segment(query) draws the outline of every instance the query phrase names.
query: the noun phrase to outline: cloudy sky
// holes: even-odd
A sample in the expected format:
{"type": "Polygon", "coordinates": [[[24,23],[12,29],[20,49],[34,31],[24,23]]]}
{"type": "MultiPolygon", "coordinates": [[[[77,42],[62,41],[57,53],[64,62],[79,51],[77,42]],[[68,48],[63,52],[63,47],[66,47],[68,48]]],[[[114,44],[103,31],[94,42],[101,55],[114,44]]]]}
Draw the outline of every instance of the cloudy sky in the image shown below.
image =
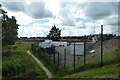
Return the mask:
{"type": "Polygon", "coordinates": [[[100,33],[100,25],[103,24],[104,26],[104,33],[112,33],[114,34],[118,32],[118,4],[117,0],[115,0],[113,3],[113,0],[110,1],[112,2],[100,2],[88,1],[90,2],[73,1],[71,0],[71,2],[69,1],[52,0],[47,0],[41,1],[33,0],[35,1],[28,0],[18,1],[18,2],[14,0],[12,1],[6,0],[8,1],[2,1],[2,8],[8,12],[6,13],[10,16],[15,16],[17,20],[17,23],[21,25],[18,30],[18,36],[21,37],[44,37],[48,35],[50,28],[51,30],[52,25],[56,25],[61,31],[61,35],[64,36],[79,36],[83,35],[96,34],[100,33]]]}

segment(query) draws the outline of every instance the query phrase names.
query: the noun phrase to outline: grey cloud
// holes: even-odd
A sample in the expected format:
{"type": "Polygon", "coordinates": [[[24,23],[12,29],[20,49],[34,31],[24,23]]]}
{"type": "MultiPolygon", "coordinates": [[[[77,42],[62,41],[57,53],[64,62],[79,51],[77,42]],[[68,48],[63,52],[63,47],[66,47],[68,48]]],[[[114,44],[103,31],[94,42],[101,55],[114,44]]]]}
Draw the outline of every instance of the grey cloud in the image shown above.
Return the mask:
{"type": "Polygon", "coordinates": [[[71,4],[69,3],[64,2],[63,4],[63,2],[59,5],[61,5],[59,15],[61,21],[62,21],[61,25],[68,26],[75,26],[75,24],[72,13],[70,13],[70,8],[71,4]]]}
{"type": "Polygon", "coordinates": [[[33,2],[29,5],[25,4],[27,3],[19,2],[4,2],[3,5],[4,7],[11,11],[19,12],[17,11],[25,13],[34,18],[40,18],[51,17],[52,15],[52,14],[49,10],[45,8],[45,3],[43,2],[33,2]]]}
{"type": "Polygon", "coordinates": [[[66,26],[75,26],[75,24],[73,20],[68,18],[67,16],[67,18],[63,18],[61,25],[66,26]]]}
{"type": "Polygon", "coordinates": [[[22,2],[2,2],[3,6],[8,9],[8,10],[17,12],[20,11],[24,12],[24,3],[22,2]]]}
{"type": "Polygon", "coordinates": [[[120,0],[118,3],[118,21],[119,31],[120,33],[120,0]]]}
{"type": "MultiPolygon", "coordinates": [[[[88,4],[81,2],[83,3],[74,2],[70,3],[72,2],[61,2],[60,5],[61,6],[60,9],[59,16],[62,18],[60,20],[63,22],[60,24],[67,26],[76,26],[74,19],[75,18],[74,15],[79,14],[80,16],[79,11],[79,10],[84,9],[84,7],[88,4]],[[76,8],[74,12],[71,12],[72,7],[75,7],[76,8]]],[[[83,27],[82,25],[81,29],[83,27]]]]}
{"type": "Polygon", "coordinates": [[[108,19],[104,21],[104,24],[110,25],[114,25],[112,26],[117,25],[118,25],[118,17],[113,17],[115,18],[110,18],[108,21],[108,19]]]}
{"type": "Polygon", "coordinates": [[[79,22],[76,27],[78,29],[85,29],[86,27],[85,23],[83,22],[79,22]]]}
{"type": "MultiPolygon", "coordinates": [[[[61,4],[60,15],[62,18],[61,17],[62,25],[72,26],[76,26],[75,23],[73,15],[75,15],[77,11],[78,12],[80,11],[78,10],[83,10],[84,14],[85,14],[86,18],[90,18],[94,20],[102,20],[107,18],[105,17],[108,17],[112,15],[117,15],[118,13],[118,2],[93,2],[89,3],[91,2],[83,3],[79,3],[75,2],[71,3],[67,2],[62,2],[61,4]],[[70,12],[71,6],[73,6],[77,9],[76,10],[74,13],[70,12]]],[[[111,25],[114,24],[118,23],[117,22],[115,19],[115,21],[111,20],[111,25]]],[[[105,21],[109,23],[107,24],[110,24],[109,21],[105,21]]]]}
{"type": "Polygon", "coordinates": [[[28,14],[33,17],[35,18],[39,18],[50,17],[52,16],[52,14],[49,10],[45,8],[45,4],[42,2],[37,3],[39,2],[37,2],[36,2],[32,3],[32,4],[25,7],[26,9],[27,14],[28,14]]]}
{"type": "Polygon", "coordinates": [[[104,25],[105,25],[105,27],[104,32],[107,33],[112,33],[116,31],[114,30],[118,29],[114,27],[118,26],[118,17],[116,17],[118,14],[118,2],[91,2],[93,3],[89,3],[85,8],[85,15],[90,18],[94,20],[102,20],[104,25]]]}
{"type": "Polygon", "coordinates": [[[113,14],[117,14],[118,12],[118,3],[116,2],[92,2],[88,4],[85,8],[85,15],[91,18],[96,20],[97,19],[101,19],[113,14]]]}

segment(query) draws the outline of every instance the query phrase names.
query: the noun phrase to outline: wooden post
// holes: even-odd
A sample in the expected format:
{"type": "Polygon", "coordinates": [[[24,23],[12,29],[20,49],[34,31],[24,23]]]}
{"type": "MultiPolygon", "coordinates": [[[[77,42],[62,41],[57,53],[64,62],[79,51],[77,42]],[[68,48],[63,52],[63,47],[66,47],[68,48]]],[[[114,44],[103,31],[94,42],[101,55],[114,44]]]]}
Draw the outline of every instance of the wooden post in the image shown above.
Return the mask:
{"type": "Polygon", "coordinates": [[[86,36],[84,36],[84,67],[86,64],[86,36]]]}
{"type": "Polygon", "coordinates": [[[103,65],[103,25],[101,25],[101,68],[103,65]]]}
{"type": "Polygon", "coordinates": [[[64,49],[64,68],[66,68],[66,49],[64,49]]]}
{"type": "Polygon", "coordinates": [[[75,72],[75,41],[74,44],[74,65],[73,63],[74,70],[74,74],[75,72]]]}

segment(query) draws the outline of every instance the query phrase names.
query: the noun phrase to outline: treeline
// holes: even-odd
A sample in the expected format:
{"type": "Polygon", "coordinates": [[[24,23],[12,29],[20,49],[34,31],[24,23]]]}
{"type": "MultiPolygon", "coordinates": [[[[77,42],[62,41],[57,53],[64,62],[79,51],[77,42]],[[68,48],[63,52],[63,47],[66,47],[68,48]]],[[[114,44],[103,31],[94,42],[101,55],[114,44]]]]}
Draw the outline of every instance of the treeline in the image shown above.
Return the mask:
{"type": "Polygon", "coordinates": [[[17,21],[14,16],[10,17],[8,16],[6,11],[4,11],[1,7],[3,5],[0,4],[0,14],[3,16],[1,17],[2,23],[2,46],[12,45],[15,44],[16,40],[17,42],[18,36],[17,38],[18,33],[17,32],[19,24],[18,26],[17,21]]]}
{"type": "MultiPolygon", "coordinates": [[[[62,37],[62,39],[84,39],[84,36],[64,36],[66,37],[62,37]]],[[[104,39],[110,39],[114,37],[116,37],[116,35],[112,34],[103,34],[104,39]]],[[[94,34],[92,35],[86,35],[87,40],[88,39],[91,39],[96,36],[98,38],[100,38],[101,34],[94,34]]]]}
{"type": "MultiPolygon", "coordinates": [[[[20,37],[19,40],[25,41],[38,42],[42,42],[47,39],[49,38],[45,37],[29,37],[31,38],[25,37],[20,37]]],[[[79,40],[83,41],[85,36],[62,36],[61,39],[62,40],[66,41],[64,40],[68,41],[66,40],[77,39],[81,39],[79,40]]],[[[119,37],[113,34],[103,34],[103,40],[109,40],[114,38],[118,38],[119,37]]],[[[93,37],[96,37],[98,41],[99,39],[100,41],[101,35],[102,34],[96,34],[92,35],[86,35],[86,39],[88,40],[92,40],[93,37]]]]}
{"type": "Polygon", "coordinates": [[[28,43],[17,42],[18,38],[17,36],[18,34],[18,26],[17,21],[14,16],[10,17],[8,16],[6,11],[4,11],[1,7],[1,3],[0,6],[0,16],[1,14],[0,18],[2,23],[2,79],[7,78],[7,79],[12,78],[34,78],[36,77],[41,78],[45,78],[47,77],[45,73],[34,59],[28,54],[27,55],[27,50],[31,48],[30,47],[29,43],[27,44],[28,43]]]}

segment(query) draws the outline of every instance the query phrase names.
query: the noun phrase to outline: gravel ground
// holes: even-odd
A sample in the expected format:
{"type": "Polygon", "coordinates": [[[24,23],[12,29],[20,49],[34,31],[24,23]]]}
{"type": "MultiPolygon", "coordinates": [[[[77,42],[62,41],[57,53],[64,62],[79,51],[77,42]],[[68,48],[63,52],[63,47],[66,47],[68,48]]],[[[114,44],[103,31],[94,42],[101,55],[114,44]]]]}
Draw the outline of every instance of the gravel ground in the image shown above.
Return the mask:
{"type": "MultiPolygon", "coordinates": [[[[64,63],[64,49],[66,49],[66,64],[68,65],[72,65],[74,61],[72,60],[74,60],[74,56],[72,55],[71,54],[71,45],[69,46],[63,46],[55,47],[55,50],[59,52],[60,54],[60,59],[61,63],[65,64],[64,63]]],[[[114,39],[111,40],[105,41],[104,40],[103,47],[103,51],[104,53],[114,51],[118,49],[118,40],[114,39]]],[[[87,58],[92,58],[92,55],[94,57],[96,53],[97,54],[100,54],[100,42],[97,42],[95,45],[93,44],[95,43],[86,43],[86,47],[92,48],[89,46],[93,45],[94,45],[94,46],[95,48],[95,54],[94,54],[88,55],[87,54],[87,58]]],[[[76,62],[76,64],[81,62],[82,61],[83,63],[82,59],[83,61],[83,57],[81,56],[75,56],[76,62]]],[[[86,54],[90,53],[89,52],[88,53],[89,49],[86,54]]]]}
{"type": "MultiPolygon", "coordinates": [[[[61,46],[59,47],[57,47],[54,49],[60,53],[60,60],[63,65],[64,63],[64,51],[66,48],[66,65],[68,66],[73,64],[74,60],[74,56],[72,55],[71,54],[71,46],[64,46],[66,47],[61,46]]],[[[75,56],[76,61],[75,59],[76,63],[77,63],[81,61],[83,59],[82,56],[75,56]]]]}

